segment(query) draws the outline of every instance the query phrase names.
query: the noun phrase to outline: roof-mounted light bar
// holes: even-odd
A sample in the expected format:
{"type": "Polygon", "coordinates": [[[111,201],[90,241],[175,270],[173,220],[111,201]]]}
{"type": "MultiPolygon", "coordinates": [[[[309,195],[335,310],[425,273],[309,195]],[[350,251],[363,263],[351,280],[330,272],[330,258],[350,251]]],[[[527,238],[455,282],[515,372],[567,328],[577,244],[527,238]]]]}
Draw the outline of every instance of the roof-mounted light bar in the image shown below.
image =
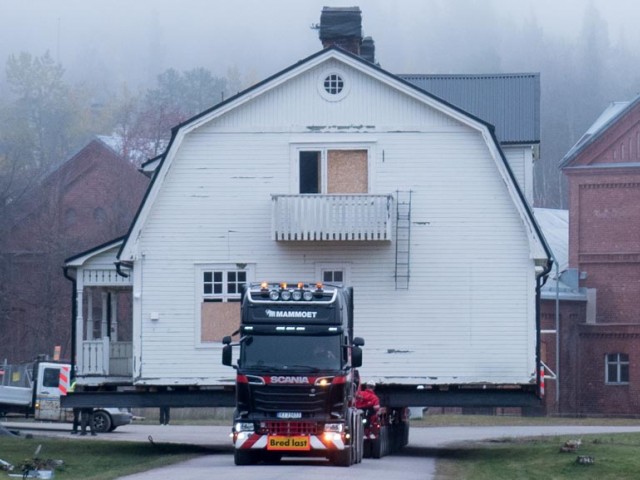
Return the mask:
{"type": "Polygon", "coordinates": [[[311,284],[302,282],[294,283],[281,282],[279,283],[261,282],[261,283],[251,284],[247,290],[248,300],[254,302],[286,302],[309,303],[330,303],[334,301],[337,295],[338,287],[331,285],[325,285],[320,282],[311,284]]]}

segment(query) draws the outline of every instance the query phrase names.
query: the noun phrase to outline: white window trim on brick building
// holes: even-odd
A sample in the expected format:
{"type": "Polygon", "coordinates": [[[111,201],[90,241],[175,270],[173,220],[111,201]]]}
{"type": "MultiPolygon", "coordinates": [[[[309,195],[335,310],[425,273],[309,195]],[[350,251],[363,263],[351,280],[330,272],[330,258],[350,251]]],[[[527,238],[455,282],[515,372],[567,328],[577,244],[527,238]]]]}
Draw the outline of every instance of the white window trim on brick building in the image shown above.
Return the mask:
{"type": "Polygon", "coordinates": [[[605,354],[605,383],[608,385],[625,385],[629,384],[629,358],[628,354],[621,353],[605,354]],[[610,372],[615,367],[615,373],[610,372]]]}

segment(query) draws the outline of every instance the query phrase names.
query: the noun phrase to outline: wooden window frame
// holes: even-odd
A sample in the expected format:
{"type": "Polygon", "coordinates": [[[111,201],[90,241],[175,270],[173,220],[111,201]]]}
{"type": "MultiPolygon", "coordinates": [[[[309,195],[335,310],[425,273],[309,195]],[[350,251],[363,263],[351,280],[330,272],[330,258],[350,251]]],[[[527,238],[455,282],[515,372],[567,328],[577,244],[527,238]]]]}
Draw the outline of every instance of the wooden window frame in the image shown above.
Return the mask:
{"type": "Polygon", "coordinates": [[[315,267],[316,279],[320,282],[324,282],[324,272],[332,272],[341,271],[343,276],[343,281],[339,283],[343,286],[350,286],[351,269],[351,265],[348,263],[318,263],[315,267]]]}
{"type": "Polygon", "coordinates": [[[202,340],[203,321],[202,310],[202,305],[209,302],[216,303],[236,303],[240,301],[241,296],[238,288],[241,283],[249,283],[255,280],[255,265],[244,263],[239,264],[231,263],[204,263],[195,265],[195,301],[194,310],[196,319],[195,326],[195,344],[196,348],[208,349],[221,348],[221,343],[214,340],[202,340]],[[210,292],[207,292],[205,286],[207,283],[205,279],[205,274],[210,273],[213,281],[216,272],[222,273],[221,290],[217,291],[213,288],[214,282],[211,282],[212,288],[210,292]],[[246,276],[245,282],[241,282],[236,279],[229,279],[229,273],[235,274],[239,272],[245,272],[246,276]],[[230,289],[231,284],[235,287],[230,289]]]}
{"type": "Polygon", "coordinates": [[[372,189],[374,174],[374,152],[371,143],[326,144],[293,145],[291,159],[291,192],[295,194],[300,194],[300,156],[301,152],[319,152],[320,170],[320,187],[318,195],[329,195],[328,190],[328,155],[330,151],[365,151],[367,158],[367,191],[362,194],[373,194],[372,189]]]}

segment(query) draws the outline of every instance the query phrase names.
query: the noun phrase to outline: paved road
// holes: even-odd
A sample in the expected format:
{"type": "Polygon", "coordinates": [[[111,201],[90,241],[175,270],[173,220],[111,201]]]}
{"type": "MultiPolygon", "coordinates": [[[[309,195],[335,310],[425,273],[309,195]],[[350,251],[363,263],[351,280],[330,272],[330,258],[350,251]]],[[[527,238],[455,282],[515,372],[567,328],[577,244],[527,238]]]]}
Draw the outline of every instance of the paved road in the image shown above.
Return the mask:
{"type": "MultiPolygon", "coordinates": [[[[432,427],[411,429],[410,445],[399,454],[378,460],[366,459],[360,464],[348,468],[333,468],[327,461],[307,459],[284,459],[280,465],[262,465],[238,468],[233,465],[228,427],[200,426],[188,426],[129,425],[120,428],[114,432],[96,437],[83,437],[87,442],[95,438],[112,440],[147,441],[149,436],[156,442],[190,443],[214,447],[214,453],[179,464],[124,477],[120,480],[135,480],[201,478],[232,478],[240,480],[255,480],[256,476],[263,480],[299,478],[325,480],[328,474],[333,480],[352,479],[354,475],[363,476],[369,480],[386,480],[400,477],[404,480],[423,480],[433,478],[437,456],[441,448],[452,443],[511,437],[562,435],[573,437],[591,433],[607,433],[640,431],[640,426],[630,427],[584,427],[578,426],[560,427],[556,426],[542,427],[432,427]]],[[[69,430],[60,430],[60,426],[50,424],[35,432],[42,435],[69,436],[69,430]]],[[[33,426],[29,424],[4,423],[10,428],[33,426]]]]}

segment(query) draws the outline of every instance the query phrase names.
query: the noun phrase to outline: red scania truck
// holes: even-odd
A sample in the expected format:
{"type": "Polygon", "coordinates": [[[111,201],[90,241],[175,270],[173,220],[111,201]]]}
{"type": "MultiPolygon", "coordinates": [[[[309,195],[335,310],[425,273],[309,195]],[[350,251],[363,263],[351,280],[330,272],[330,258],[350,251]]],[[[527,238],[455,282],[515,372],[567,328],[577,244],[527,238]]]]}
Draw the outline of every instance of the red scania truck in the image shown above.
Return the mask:
{"type": "Polygon", "coordinates": [[[239,347],[234,367],[237,371],[236,394],[236,407],[232,432],[235,464],[242,465],[263,461],[277,461],[284,455],[319,456],[329,458],[335,465],[346,466],[360,462],[365,451],[377,456],[381,453],[380,431],[385,428],[367,429],[366,447],[362,412],[354,406],[358,384],[357,368],[361,365],[364,340],[353,336],[353,289],[333,285],[266,283],[248,285],[242,298],[240,334],[239,341],[233,345],[231,337],[224,338],[223,364],[233,366],[233,346],[239,347]]]}

